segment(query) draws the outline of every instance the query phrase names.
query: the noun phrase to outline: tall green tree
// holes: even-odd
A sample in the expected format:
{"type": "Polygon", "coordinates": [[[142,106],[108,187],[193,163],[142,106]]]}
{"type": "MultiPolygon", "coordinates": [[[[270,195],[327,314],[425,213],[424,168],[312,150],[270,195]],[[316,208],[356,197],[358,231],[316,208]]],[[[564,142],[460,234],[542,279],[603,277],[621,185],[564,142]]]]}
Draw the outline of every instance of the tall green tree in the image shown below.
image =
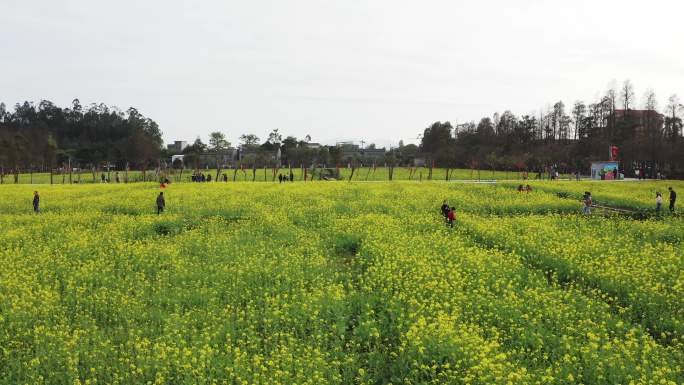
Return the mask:
{"type": "Polygon", "coordinates": [[[215,153],[216,157],[217,172],[214,180],[218,182],[222,166],[221,161],[222,152],[231,146],[224,133],[217,131],[210,133],[209,144],[209,148],[215,153]]]}

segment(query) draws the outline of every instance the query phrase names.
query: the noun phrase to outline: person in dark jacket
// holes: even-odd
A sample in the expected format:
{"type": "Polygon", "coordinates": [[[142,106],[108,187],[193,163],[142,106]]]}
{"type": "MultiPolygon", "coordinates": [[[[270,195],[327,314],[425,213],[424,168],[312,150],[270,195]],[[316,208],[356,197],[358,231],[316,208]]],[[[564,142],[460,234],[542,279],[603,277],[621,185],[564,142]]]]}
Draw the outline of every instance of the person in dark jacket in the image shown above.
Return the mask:
{"type": "Polygon", "coordinates": [[[164,211],[165,207],[165,199],[163,193],[164,192],[160,192],[156,200],[157,208],[157,213],[158,215],[164,211]]]}
{"type": "Polygon", "coordinates": [[[290,171],[289,178],[290,181],[293,182],[294,182],[294,175],[292,171],[290,171]]]}
{"type": "Polygon", "coordinates": [[[33,202],[33,209],[35,213],[39,213],[40,211],[40,197],[38,191],[34,191],[33,202]]]}
{"type": "Polygon", "coordinates": [[[279,183],[282,183],[283,181],[283,175],[281,174],[278,175],[279,183]]]}
{"type": "Polygon", "coordinates": [[[670,190],[669,203],[669,208],[670,212],[674,213],[675,209],[675,205],[676,199],[677,196],[675,191],[671,188],[673,187],[668,187],[669,192],[670,190]]]}
{"type": "Polygon", "coordinates": [[[440,210],[442,214],[445,218],[446,219],[450,210],[450,207],[447,200],[444,200],[440,210]]]}

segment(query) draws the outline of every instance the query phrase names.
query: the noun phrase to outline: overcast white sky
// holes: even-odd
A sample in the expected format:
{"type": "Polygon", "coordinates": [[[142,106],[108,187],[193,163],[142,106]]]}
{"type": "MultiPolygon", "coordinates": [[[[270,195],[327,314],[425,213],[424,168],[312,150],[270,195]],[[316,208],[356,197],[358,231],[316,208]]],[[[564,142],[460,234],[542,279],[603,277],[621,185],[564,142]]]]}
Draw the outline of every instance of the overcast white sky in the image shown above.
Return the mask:
{"type": "Polygon", "coordinates": [[[607,88],[609,81],[631,78],[640,99],[645,88],[654,88],[662,106],[672,92],[684,97],[684,30],[682,26],[684,1],[552,0],[501,1],[311,0],[190,1],[172,0],[43,0],[21,1],[0,0],[0,100],[11,106],[18,101],[48,99],[65,106],[78,97],[83,104],[100,102],[125,108],[133,106],[159,123],[166,140],[206,138],[211,131],[223,130],[234,144],[241,133],[254,133],[264,140],[271,128],[300,137],[310,133],[314,141],[328,142],[346,138],[380,142],[412,141],[430,123],[437,120],[464,122],[510,108],[517,115],[534,112],[561,98],[569,107],[577,98],[590,102],[607,88]]]}

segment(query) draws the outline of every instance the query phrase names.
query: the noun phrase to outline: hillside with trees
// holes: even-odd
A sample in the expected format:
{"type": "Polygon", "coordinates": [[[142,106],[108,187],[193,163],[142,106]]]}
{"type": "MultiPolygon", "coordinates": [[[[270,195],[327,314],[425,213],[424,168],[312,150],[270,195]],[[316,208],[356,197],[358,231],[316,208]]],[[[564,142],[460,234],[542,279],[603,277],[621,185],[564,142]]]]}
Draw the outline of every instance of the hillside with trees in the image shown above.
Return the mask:
{"type": "Polygon", "coordinates": [[[99,168],[109,166],[118,169],[143,169],[157,166],[160,158],[163,141],[161,132],[157,123],[141,114],[137,109],[131,108],[125,111],[102,104],[93,104],[84,108],[76,98],[70,107],[62,108],[47,100],[42,100],[38,105],[28,102],[16,104],[13,111],[9,111],[4,104],[0,103],[0,165],[4,172],[23,170],[46,171],[67,166],[85,168],[99,168]]]}
{"type": "Polygon", "coordinates": [[[440,167],[456,167],[484,169],[519,170],[535,171],[549,165],[554,165],[562,171],[571,172],[578,170],[586,173],[592,160],[607,160],[610,146],[618,146],[622,166],[629,174],[636,168],[643,168],[652,173],[662,172],[671,177],[684,177],[684,141],[682,129],[682,117],[684,106],[676,95],[669,96],[667,105],[659,112],[654,91],[648,89],[644,94],[641,103],[637,103],[633,86],[628,79],[619,87],[611,87],[603,97],[589,104],[578,100],[569,108],[561,100],[537,114],[529,114],[518,116],[507,110],[489,117],[484,117],[479,121],[453,125],[449,122],[435,122],[423,131],[420,148],[429,161],[440,167]]]}

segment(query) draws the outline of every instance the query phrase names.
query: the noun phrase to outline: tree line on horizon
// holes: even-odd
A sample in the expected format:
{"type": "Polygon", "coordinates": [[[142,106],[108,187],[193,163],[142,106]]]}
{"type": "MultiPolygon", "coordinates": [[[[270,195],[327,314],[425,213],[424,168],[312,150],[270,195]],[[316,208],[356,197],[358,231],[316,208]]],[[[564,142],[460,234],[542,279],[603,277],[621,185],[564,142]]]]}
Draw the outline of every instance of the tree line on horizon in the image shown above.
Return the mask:
{"type": "MultiPolygon", "coordinates": [[[[419,145],[403,144],[386,152],[383,157],[364,158],[362,150],[350,158],[343,158],[344,148],[336,146],[311,146],[311,137],[284,136],[275,128],[262,143],[255,134],[242,134],[239,139],[242,151],[251,150],[249,156],[241,159],[243,167],[271,166],[274,161],[266,155],[280,149],[283,164],[298,167],[302,165],[321,164],[341,166],[379,165],[408,166],[419,164],[432,167],[538,171],[549,165],[566,172],[587,170],[591,161],[606,160],[610,146],[619,146],[621,166],[625,171],[641,168],[673,177],[684,177],[684,145],[682,125],[683,106],[676,95],[671,96],[662,111],[658,107],[653,90],[645,91],[641,104],[637,102],[632,83],[627,79],[620,87],[612,86],[602,97],[588,104],[578,100],[568,109],[561,100],[538,113],[517,116],[508,110],[474,121],[453,125],[449,122],[435,122],[423,130],[419,145]]],[[[13,111],[9,111],[4,103],[0,103],[0,174],[19,173],[27,170],[48,171],[70,167],[89,168],[140,169],[171,167],[197,167],[203,155],[222,153],[232,146],[225,135],[218,131],[211,133],[208,145],[198,139],[183,150],[184,164],[171,164],[167,161],[171,155],[163,146],[162,133],[157,123],[133,108],[124,111],[104,104],[92,104],[84,108],[76,98],[69,107],[62,108],[49,101],[16,103],[13,111]]]]}
{"type": "Polygon", "coordinates": [[[82,106],[78,99],[74,99],[70,107],[62,108],[47,100],[43,100],[37,105],[31,102],[17,103],[12,111],[8,111],[4,103],[0,103],[0,172],[17,174],[23,171],[49,171],[57,168],[93,166],[123,169],[132,165],[148,167],[157,163],[163,142],[162,133],[157,123],[141,114],[138,110],[132,107],[125,111],[102,104],[92,104],[87,107],[82,106]]]}
{"type": "Polygon", "coordinates": [[[684,177],[684,147],[682,117],[684,107],[677,95],[671,95],[661,113],[658,107],[654,90],[646,90],[640,103],[636,99],[634,88],[630,80],[625,80],[620,87],[613,86],[600,98],[588,104],[582,101],[576,101],[569,110],[561,100],[537,114],[517,116],[508,110],[480,120],[453,125],[449,122],[435,122],[423,131],[420,149],[436,164],[446,167],[461,167],[481,169],[525,170],[536,171],[551,166],[566,172],[587,171],[592,161],[608,161],[610,146],[617,146],[622,169],[630,173],[637,169],[643,169],[654,177],[658,171],[670,177],[684,177]]]}

